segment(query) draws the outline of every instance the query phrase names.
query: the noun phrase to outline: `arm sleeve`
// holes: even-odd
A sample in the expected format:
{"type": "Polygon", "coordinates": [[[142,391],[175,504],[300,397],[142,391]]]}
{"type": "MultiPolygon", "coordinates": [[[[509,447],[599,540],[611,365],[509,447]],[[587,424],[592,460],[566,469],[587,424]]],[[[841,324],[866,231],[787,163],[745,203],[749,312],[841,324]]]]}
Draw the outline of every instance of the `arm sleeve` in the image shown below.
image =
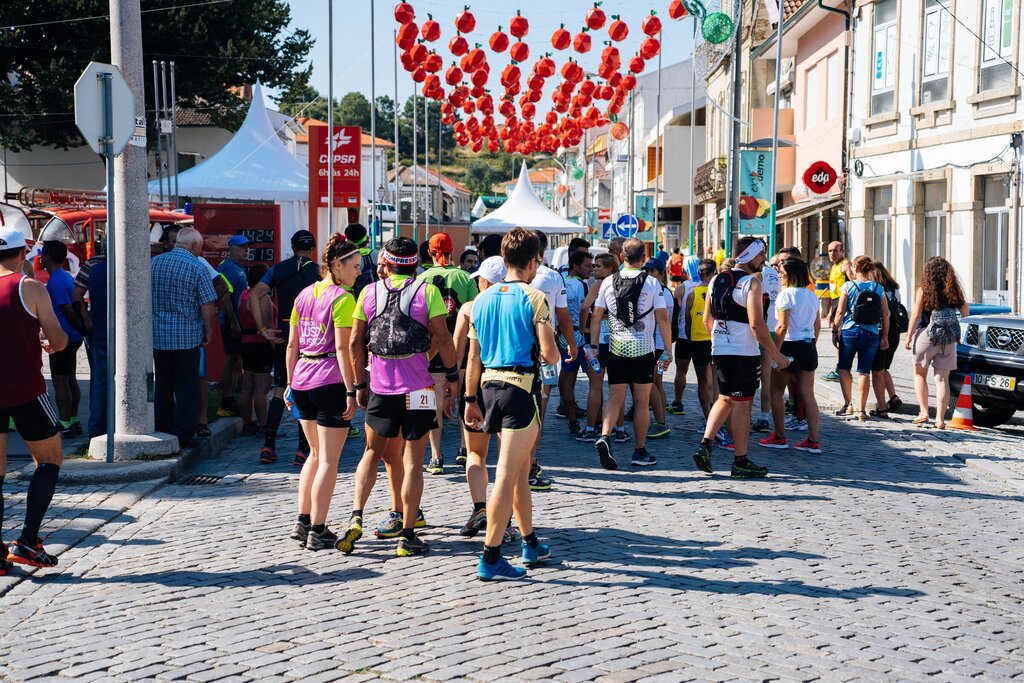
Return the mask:
{"type": "Polygon", "coordinates": [[[560,286],[560,288],[554,299],[555,308],[567,308],[567,301],[566,288],[563,281],[560,286]]]}
{"type": "Polygon", "coordinates": [[[336,328],[351,328],[353,325],[353,316],[356,306],[356,300],[351,294],[345,293],[334,301],[332,308],[332,320],[336,328]]]}
{"type": "Polygon", "coordinates": [[[537,323],[550,324],[551,318],[551,312],[544,294],[537,290],[529,294],[529,299],[533,307],[533,324],[537,323]]]}

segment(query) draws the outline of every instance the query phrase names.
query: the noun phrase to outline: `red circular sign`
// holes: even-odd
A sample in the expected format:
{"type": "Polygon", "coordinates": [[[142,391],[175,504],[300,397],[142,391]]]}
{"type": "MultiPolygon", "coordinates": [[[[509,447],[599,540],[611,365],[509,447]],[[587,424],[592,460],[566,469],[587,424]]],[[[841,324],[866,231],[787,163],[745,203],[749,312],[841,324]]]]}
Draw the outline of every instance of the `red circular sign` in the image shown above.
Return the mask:
{"type": "Polygon", "coordinates": [[[811,192],[817,194],[826,194],[831,190],[837,181],[837,172],[827,163],[823,161],[816,161],[810,165],[804,173],[802,178],[804,183],[811,192]]]}

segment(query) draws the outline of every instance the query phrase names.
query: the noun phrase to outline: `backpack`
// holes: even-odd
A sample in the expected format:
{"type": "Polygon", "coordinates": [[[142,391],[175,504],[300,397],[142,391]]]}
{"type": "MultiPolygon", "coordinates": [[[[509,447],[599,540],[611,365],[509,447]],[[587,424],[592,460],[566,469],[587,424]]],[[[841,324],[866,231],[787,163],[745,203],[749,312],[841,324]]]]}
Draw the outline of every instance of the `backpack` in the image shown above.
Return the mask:
{"type": "MultiPolygon", "coordinates": [[[[710,289],[708,295],[711,299],[711,314],[717,320],[725,320],[749,324],[749,319],[746,307],[736,303],[733,297],[733,291],[741,278],[749,275],[745,270],[733,269],[721,273],[716,276],[710,289]]],[[[767,306],[765,306],[765,315],[767,315],[767,306]]]]}
{"type": "Polygon", "coordinates": [[[631,328],[653,310],[653,306],[641,314],[636,310],[647,278],[647,273],[641,272],[636,277],[628,278],[623,278],[620,273],[613,274],[612,287],[613,293],[616,303],[616,310],[614,315],[625,327],[631,328]]]}
{"type": "Polygon", "coordinates": [[[449,287],[447,280],[443,275],[435,275],[431,282],[440,292],[446,307],[446,323],[450,333],[454,334],[459,310],[462,304],[455,290],[449,287]]]}
{"type": "Polygon", "coordinates": [[[431,344],[431,338],[428,327],[411,316],[411,307],[418,294],[426,287],[425,283],[415,280],[396,290],[391,289],[385,281],[379,280],[373,284],[375,295],[375,313],[373,319],[369,321],[367,328],[367,348],[378,357],[402,357],[429,351],[431,344]]]}
{"type": "Polygon", "coordinates": [[[890,334],[895,335],[907,332],[909,328],[909,315],[905,307],[894,297],[887,297],[887,301],[890,314],[890,334]]]}
{"type": "Polygon", "coordinates": [[[353,285],[354,296],[358,297],[362,289],[369,284],[379,281],[379,276],[377,272],[377,266],[372,257],[373,251],[361,256],[361,272],[353,285]]]}
{"type": "Polygon", "coordinates": [[[878,325],[882,320],[881,297],[874,288],[869,289],[863,288],[857,283],[853,283],[856,291],[856,295],[851,310],[851,317],[854,322],[860,325],[878,325]]]}
{"type": "Polygon", "coordinates": [[[929,323],[926,327],[927,339],[933,344],[954,344],[958,342],[960,337],[959,317],[955,308],[947,307],[931,312],[929,323]]]}

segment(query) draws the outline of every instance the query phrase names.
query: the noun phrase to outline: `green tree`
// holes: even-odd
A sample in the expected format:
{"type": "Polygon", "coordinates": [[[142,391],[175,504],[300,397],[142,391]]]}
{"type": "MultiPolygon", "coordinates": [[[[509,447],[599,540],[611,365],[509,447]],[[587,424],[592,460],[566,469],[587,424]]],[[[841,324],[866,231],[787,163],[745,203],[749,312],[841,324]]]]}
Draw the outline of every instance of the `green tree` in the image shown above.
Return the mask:
{"type": "MultiPolygon", "coordinates": [[[[413,98],[409,96],[402,109],[402,114],[399,119],[399,131],[400,139],[398,143],[400,158],[411,163],[412,151],[413,121],[413,98]]],[[[431,164],[438,163],[438,124],[441,118],[441,103],[429,99],[427,107],[427,123],[429,130],[428,150],[431,164]]],[[[441,149],[440,164],[452,163],[455,144],[452,125],[442,124],[440,145],[441,149]]],[[[424,144],[424,106],[422,97],[416,97],[418,137],[417,144],[417,157],[423,164],[424,144]]]]}
{"type": "MultiPolygon", "coordinates": [[[[168,9],[143,13],[142,20],[147,108],[152,106],[151,61],[175,61],[178,104],[211,113],[215,124],[235,130],[246,114],[234,88],[260,81],[264,86],[300,89],[307,83],[311,68],[303,65],[314,41],[306,30],[289,30],[290,14],[287,0],[247,0],[243,7],[234,2],[201,5],[160,0],[146,1],[146,10],[168,9]]],[[[73,122],[73,84],[90,60],[110,62],[109,40],[108,0],[3,0],[0,4],[0,98],[0,145],[16,150],[42,145],[64,148],[85,144],[73,122]],[[85,17],[97,18],[75,21],[67,20],[85,17]]]]}
{"type": "Polygon", "coordinates": [[[466,164],[463,182],[474,196],[487,195],[491,194],[491,187],[493,183],[501,179],[495,177],[492,167],[486,160],[478,158],[473,158],[466,164]]]}
{"type": "Polygon", "coordinates": [[[281,112],[291,117],[308,117],[323,121],[327,121],[327,100],[314,88],[306,82],[295,85],[283,93],[278,101],[278,107],[281,112]]]}
{"type": "Polygon", "coordinates": [[[359,126],[365,131],[369,131],[371,126],[371,109],[368,100],[361,92],[350,92],[343,96],[341,100],[334,108],[335,122],[340,125],[359,126]]]}

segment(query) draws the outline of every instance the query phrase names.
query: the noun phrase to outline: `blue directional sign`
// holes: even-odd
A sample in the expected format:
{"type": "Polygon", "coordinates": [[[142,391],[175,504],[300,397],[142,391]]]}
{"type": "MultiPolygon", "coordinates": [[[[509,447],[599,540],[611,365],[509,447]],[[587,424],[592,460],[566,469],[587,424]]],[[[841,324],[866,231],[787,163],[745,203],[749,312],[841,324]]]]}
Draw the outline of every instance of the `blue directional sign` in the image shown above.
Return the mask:
{"type": "Polygon", "coordinates": [[[638,230],[639,224],[636,218],[632,215],[628,214],[621,215],[615,224],[615,231],[617,235],[626,238],[630,238],[634,237],[638,230]]]}
{"type": "Polygon", "coordinates": [[[600,232],[601,238],[606,240],[611,239],[617,235],[615,228],[615,224],[609,221],[602,221],[600,224],[600,232]]]}

